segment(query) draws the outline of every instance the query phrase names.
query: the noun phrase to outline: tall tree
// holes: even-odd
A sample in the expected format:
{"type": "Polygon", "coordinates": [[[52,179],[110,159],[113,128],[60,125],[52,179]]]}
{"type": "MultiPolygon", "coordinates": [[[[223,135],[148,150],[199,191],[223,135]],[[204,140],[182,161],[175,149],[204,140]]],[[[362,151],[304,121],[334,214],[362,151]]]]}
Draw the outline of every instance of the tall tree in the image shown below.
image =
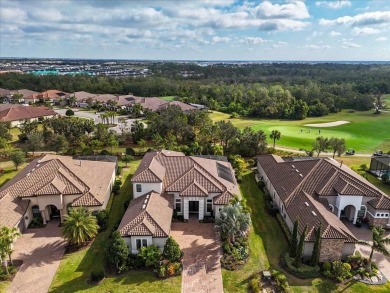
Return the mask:
{"type": "Polygon", "coordinates": [[[224,151],[224,154],[228,154],[231,153],[229,147],[238,139],[240,135],[240,131],[229,121],[228,122],[221,120],[223,121],[219,121],[215,124],[218,126],[218,133],[219,139],[224,151]]]}
{"type": "Polygon", "coordinates": [[[294,220],[294,225],[293,230],[291,242],[289,254],[291,257],[295,257],[297,253],[298,243],[298,232],[299,218],[296,218],[295,222],[294,220]]]}
{"type": "Polygon", "coordinates": [[[106,253],[107,259],[110,264],[115,265],[116,269],[121,272],[122,267],[124,267],[129,254],[129,249],[126,243],[121,236],[118,231],[114,231],[111,236],[111,238],[108,245],[106,253]]]}
{"type": "Polygon", "coordinates": [[[320,153],[323,152],[329,148],[329,142],[328,138],[327,138],[320,136],[319,138],[318,136],[313,144],[313,150],[317,153],[317,157],[319,157],[320,153]]]}
{"type": "Polygon", "coordinates": [[[27,135],[27,140],[25,143],[25,148],[27,151],[31,151],[33,154],[34,156],[35,152],[35,151],[40,150],[42,149],[44,145],[44,141],[43,136],[41,132],[32,132],[31,134],[27,135]]]}
{"type": "Polygon", "coordinates": [[[345,151],[346,147],[346,143],[344,138],[335,138],[333,137],[329,139],[329,145],[331,149],[332,147],[333,153],[333,157],[334,159],[336,152],[339,158],[345,151]]]}
{"type": "Polygon", "coordinates": [[[310,263],[313,266],[317,266],[319,262],[320,254],[321,242],[322,224],[321,222],[319,226],[315,231],[315,240],[314,244],[311,258],[310,263]]]}
{"type": "Polygon", "coordinates": [[[55,135],[50,144],[51,148],[52,149],[57,153],[62,152],[66,150],[68,146],[68,142],[65,137],[66,136],[58,134],[56,135],[55,135]]]}
{"type": "Polygon", "coordinates": [[[387,106],[383,99],[383,94],[379,91],[376,90],[373,94],[373,103],[375,111],[376,114],[380,114],[380,111],[384,109],[386,109],[387,106]]]}
{"type": "Polygon", "coordinates": [[[281,138],[281,134],[280,131],[276,130],[272,130],[271,135],[270,133],[270,138],[273,139],[273,148],[275,148],[275,141],[280,139],[281,138]]]}
{"type": "Polygon", "coordinates": [[[385,230],[381,227],[376,227],[375,225],[372,229],[372,243],[364,241],[359,241],[358,243],[362,245],[369,246],[371,247],[371,250],[369,258],[367,264],[367,271],[371,272],[372,268],[372,263],[373,255],[375,251],[380,253],[384,255],[385,256],[390,256],[390,252],[389,247],[385,246],[390,244],[390,238],[386,238],[384,234],[385,230]]]}
{"type": "Polygon", "coordinates": [[[90,211],[83,207],[76,208],[72,208],[67,215],[64,216],[64,222],[62,228],[62,233],[64,238],[68,240],[71,244],[80,245],[84,243],[90,239],[96,236],[98,231],[98,226],[96,217],[92,216],[90,211]]]}
{"type": "Polygon", "coordinates": [[[298,268],[301,265],[302,261],[304,246],[304,241],[306,236],[307,226],[308,225],[306,225],[303,231],[300,236],[299,245],[298,243],[297,253],[294,260],[293,265],[298,268]]]}

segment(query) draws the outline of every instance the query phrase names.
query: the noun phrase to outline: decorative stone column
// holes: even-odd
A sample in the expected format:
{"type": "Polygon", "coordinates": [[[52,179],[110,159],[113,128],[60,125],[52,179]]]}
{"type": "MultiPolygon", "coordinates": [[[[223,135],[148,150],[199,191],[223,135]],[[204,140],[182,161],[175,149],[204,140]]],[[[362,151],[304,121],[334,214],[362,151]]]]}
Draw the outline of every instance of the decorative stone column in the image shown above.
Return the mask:
{"type": "Polygon", "coordinates": [[[356,224],[358,212],[359,212],[359,208],[358,210],[355,206],[355,214],[353,220],[353,224],[356,224]]]}
{"type": "Polygon", "coordinates": [[[46,219],[45,210],[41,210],[40,213],[41,211],[41,215],[43,220],[43,224],[46,225],[47,223],[46,219]]]}

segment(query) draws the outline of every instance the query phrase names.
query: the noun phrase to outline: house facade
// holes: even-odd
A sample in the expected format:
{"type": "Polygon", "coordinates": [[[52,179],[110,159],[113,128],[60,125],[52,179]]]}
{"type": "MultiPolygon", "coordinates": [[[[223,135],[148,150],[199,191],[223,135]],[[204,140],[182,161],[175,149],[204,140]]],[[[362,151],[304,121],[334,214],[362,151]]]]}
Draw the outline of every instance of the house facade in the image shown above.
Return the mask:
{"type": "Polygon", "coordinates": [[[349,255],[353,254],[357,240],[343,222],[342,218],[354,224],[360,219],[367,219],[371,225],[389,226],[390,199],[373,185],[347,167],[330,158],[288,158],[284,159],[273,155],[257,156],[257,167],[260,178],[264,183],[272,199],[277,206],[288,227],[292,231],[295,219],[299,218],[299,234],[307,224],[308,229],[305,241],[304,257],[310,257],[315,239],[314,233],[315,229],[322,225],[321,261],[328,261],[342,259],[349,255]]]}
{"type": "Polygon", "coordinates": [[[37,121],[40,119],[51,118],[58,114],[54,111],[46,107],[37,107],[25,105],[6,104],[2,104],[0,107],[0,122],[10,122],[12,127],[17,127],[26,120],[31,121],[37,121]]]}
{"type": "Polygon", "coordinates": [[[44,157],[33,161],[0,189],[0,225],[5,225],[11,227],[17,227],[22,231],[29,225],[34,218],[41,218],[44,224],[54,218],[59,218],[62,223],[64,219],[64,215],[68,214],[69,209],[73,207],[83,206],[92,211],[98,211],[105,208],[109,200],[116,173],[116,163],[73,159],[72,157],[52,155],[47,155],[44,157]]]}
{"type": "Polygon", "coordinates": [[[185,156],[182,152],[165,151],[147,152],[131,180],[133,184],[133,194],[134,198],[126,212],[118,229],[134,254],[139,250],[138,244],[142,243],[137,240],[145,236],[151,238],[143,243],[147,245],[158,243],[161,250],[166,239],[169,235],[171,222],[173,213],[187,220],[192,216],[202,221],[206,216],[219,217],[219,212],[235,195],[240,196],[240,192],[236,181],[234,172],[227,160],[216,160],[200,157],[185,156]],[[154,209],[158,210],[160,206],[160,212],[153,213],[154,209]]]}

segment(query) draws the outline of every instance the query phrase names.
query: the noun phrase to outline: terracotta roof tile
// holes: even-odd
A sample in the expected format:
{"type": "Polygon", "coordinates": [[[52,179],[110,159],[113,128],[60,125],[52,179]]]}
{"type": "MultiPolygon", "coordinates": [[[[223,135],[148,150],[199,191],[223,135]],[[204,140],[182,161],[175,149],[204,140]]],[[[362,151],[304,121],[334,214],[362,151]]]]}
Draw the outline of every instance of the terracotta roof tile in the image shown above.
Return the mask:
{"type": "Polygon", "coordinates": [[[219,205],[225,205],[230,203],[230,201],[235,197],[229,191],[225,191],[220,195],[215,196],[213,199],[214,204],[219,205]]]}
{"type": "Polygon", "coordinates": [[[181,196],[196,196],[207,197],[208,195],[208,191],[199,184],[198,184],[196,180],[194,180],[189,186],[182,191],[180,193],[181,196]]]}
{"type": "Polygon", "coordinates": [[[0,121],[5,122],[17,121],[22,120],[41,117],[50,116],[54,116],[58,114],[49,108],[43,107],[26,106],[16,105],[8,106],[10,105],[0,105],[0,121]]]}
{"type": "Polygon", "coordinates": [[[377,197],[376,198],[369,201],[368,202],[371,206],[377,209],[390,210],[390,198],[384,195],[377,197]]]}

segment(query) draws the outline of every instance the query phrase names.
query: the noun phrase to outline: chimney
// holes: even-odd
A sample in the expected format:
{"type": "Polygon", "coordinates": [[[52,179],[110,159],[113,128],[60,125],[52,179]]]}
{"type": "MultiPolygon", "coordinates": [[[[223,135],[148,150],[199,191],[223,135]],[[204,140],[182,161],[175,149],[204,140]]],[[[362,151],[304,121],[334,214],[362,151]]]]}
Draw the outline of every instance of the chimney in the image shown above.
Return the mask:
{"type": "Polygon", "coordinates": [[[342,167],[343,163],[343,161],[341,161],[340,164],[340,169],[342,167]]]}

